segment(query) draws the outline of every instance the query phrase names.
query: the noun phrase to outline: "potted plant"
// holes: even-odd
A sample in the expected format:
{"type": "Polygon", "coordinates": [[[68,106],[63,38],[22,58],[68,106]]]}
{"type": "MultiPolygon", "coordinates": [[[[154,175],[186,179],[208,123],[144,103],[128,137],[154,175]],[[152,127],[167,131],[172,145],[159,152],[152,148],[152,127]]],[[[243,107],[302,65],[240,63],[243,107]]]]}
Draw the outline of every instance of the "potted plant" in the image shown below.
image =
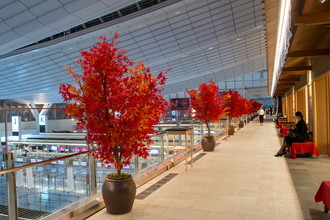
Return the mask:
{"type": "Polygon", "coordinates": [[[248,122],[252,121],[252,117],[251,115],[253,112],[253,101],[255,100],[251,99],[249,100],[247,100],[247,114],[246,112],[247,116],[247,122],[250,123],[248,122]]]}
{"type": "Polygon", "coordinates": [[[241,119],[239,126],[241,128],[243,128],[246,122],[247,124],[248,122],[247,115],[250,109],[250,105],[248,100],[244,97],[241,96],[240,99],[240,107],[241,117],[242,121],[241,119]],[[243,117],[245,114],[245,123],[243,118],[243,117]]]}
{"type": "Polygon", "coordinates": [[[225,114],[225,109],[222,103],[222,99],[219,95],[220,88],[210,79],[210,84],[203,83],[199,86],[198,90],[186,90],[190,96],[191,111],[195,112],[193,117],[198,119],[203,123],[205,123],[208,131],[207,135],[202,138],[201,144],[204,151],[214,151],[215,145],[215,141],[214,136],[211,135],[210,126],[210,122],[218,120],[221,116],[225,114]]]}
{"type": "Polygon", "coordinates": [[[150,135],[156,133],[152,126],[159,122],[161,114],[165,113],[168,103],[162,98],[160,86],[165,84],[165,75],[167,71],[154,75],[139,61],[136,65],[125,55],[126,51],[118,49],[118,34],[115,34],[113,39],[109,43],[104,36],[99,37],[99,41],[87,51],[81,52],[82,59],[77,60],[83,71],[81,75],[73,73],[72,67],[68,67],[68,71],[75,80],[78,86],[63,83],[60,87],[60,92],[65,102],[70,102],[66,108],[65,113],[73,116],[78,121],[76,127],[87,130],[86,138],[88,142],[97,146],[98,150],[91,154],[105,166],[115,168],[116,172],[107,175],[102,188],[102,193],[108,212],[114,214],[123,214],[131,211],[135,197],[136,187],[131,175],[122,172],[123,166],[130,164],[133,155],[147,159],[149,147],[152,142],[150,135]]]}
{"type": "Polygon", "coordinates": [[[229,126],[228,133],[229,135],[233,135],[235,130],[233,125],[232,127],[231,123],[233,118],[240,117],[242,114],[242,106],[243,102],[240,95],[237,91],[233,90],[227,90],[229,91],[225,91],[222,93],[224,100],[224,106],[226,107],[227,111],[227,115],[229,118],[229,126]]]}
{"type": "Polygon", "coordinates": [[[252,121],[256,116],[257,115],[252,113],[254,113],[257,112],[260,108],[262,104],[258,102],[253,99],[250,99],[251,105],[251,109],[250,114],[252,114],[251,118],[252,118],[252,121]]]}

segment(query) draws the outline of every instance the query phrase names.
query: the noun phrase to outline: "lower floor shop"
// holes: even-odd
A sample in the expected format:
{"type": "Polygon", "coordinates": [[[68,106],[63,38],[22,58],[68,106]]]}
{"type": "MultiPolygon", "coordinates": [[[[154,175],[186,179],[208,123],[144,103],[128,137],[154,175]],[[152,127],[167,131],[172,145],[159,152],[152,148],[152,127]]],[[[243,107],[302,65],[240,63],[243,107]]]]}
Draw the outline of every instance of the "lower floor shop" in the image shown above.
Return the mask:
{"type": "Polygon", "coordinates": [[[183,162],[144,185],[138,188],[136,197],[132,212],[124,215],[109,215],[104,208],[89,218],[89,220],[104,219],[187,219],[191,220],[195,219],[240,220],[246,219],[257,220],[270,220],[274,219],[300,220],[304,219],[323,220],[330,219],[330,213],[326,214],[322,202],[315,204],[314,197],[322,181],[330,180],[330,159],[325,155],[314,158],[299,156],[295,159],[287,157],[273,157],[282,143],[279,131],[269,117],[262,127],[256,119],[237,132],[226,141],[221,139],[214,152],[198,152],[194,155],[195,161],[192,167],[188,166],[187,173],[183,162]],[[159,182],[163,182],[159,188],[159,182]]]}

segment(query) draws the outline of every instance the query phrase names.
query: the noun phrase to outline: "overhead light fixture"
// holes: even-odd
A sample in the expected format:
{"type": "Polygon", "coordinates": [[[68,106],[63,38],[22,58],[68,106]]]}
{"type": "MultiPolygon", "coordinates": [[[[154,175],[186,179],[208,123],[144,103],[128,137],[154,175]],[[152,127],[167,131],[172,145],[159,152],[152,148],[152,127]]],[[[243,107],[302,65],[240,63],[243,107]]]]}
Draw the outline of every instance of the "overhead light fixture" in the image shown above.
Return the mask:
{"type": "Polygon", "coordinates": [[[321,2],[319,3],[324,3],[326,1],[324,0],[318,0],[321,2]]]}
{"type": "Polygon", "coordinates": [[[207,48],[210,50],[214,48],[212,47],[207,48]]]}
{"type": "Polygon", "coordinates": [[[280,11],[278,28],[275,54],[273,72],[273,76],[271,90],[271,96],[273,96],[274,95],[277,83],[280,76],[281,70],[284,64],[283,61],[286,55],[288,48],[288,44],[287,39],[290,39],[290,34],[286,31],[291,28],[290,27],[290,20],[291,6],[290,1],[282,0],[281,0],[280,5],[280,11]]]}

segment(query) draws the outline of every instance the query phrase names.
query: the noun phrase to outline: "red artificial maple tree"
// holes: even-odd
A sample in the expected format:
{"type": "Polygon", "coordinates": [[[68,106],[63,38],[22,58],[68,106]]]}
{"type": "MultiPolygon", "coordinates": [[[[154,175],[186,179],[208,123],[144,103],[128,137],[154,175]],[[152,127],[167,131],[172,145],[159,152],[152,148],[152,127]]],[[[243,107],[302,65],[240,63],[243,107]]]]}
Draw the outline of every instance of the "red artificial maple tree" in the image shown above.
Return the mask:
{"type": "Polygon", "coordinates": [[[251,108],[250,103],[246,98],[241,96],[242,108],[241,110],[242,114],[242,115],[247,114],[249,114],[250,108],[251,108]]]}
{"type": "Polygon", "coordinates": [[[248,115],[252,113],[252,104],[250,100],[248,100],[245,98],[244,102],[245,100],[245,110],[244,114],[247,114],[248,115]]]}
{"type": "Polygon", "coordinates": [[[210,84],[203,83],[199,86],[198,90],[187,90],[187,92],[190,96],[190,100],[191,108],[195,110],[194,114],[195,114],[194,118],[196,118],[206,124],[208,131],[208,136],[210,136],[210,122],[213,121],[219,120],[220,116],[222,116],[226,114],[225,108],[222,104],[223,100],[219,95],[220,88],[210,79],[210,84]]]}
{"type": "Polygon", "coordinates": [[[227,109],[227,114],[229,117],[230,118],[239,117],[243,114],[244,108],[244,102],[242,98],[238,92],[234,90],[223,91],[222,95],[224,98],[224,105],[227,109]]]}
{"type": "Polygon", "coordinates": [[[76,127],[87,130],[87,134],[86,139],[91,143],[96,145],[100,148],[91,154],[97,159],[108,166],[113,164],[119,176],[123,167],[130,164],[133,154],[146,159],[148,155],[149,146],[152,142],[150,134],[155,134],[156,132],[153,128],[160,120],[160,115],[166,112],[166,108],[168,104],[160,93],[163,89],[159,87],[164,85],[166,80],[165,74],[170,70],[160,73],[156,76],[151,73],[149,68],[145,67],[143,63],[139,62],[135,65],[126,55],[126,51],[118,49],[118,40],[119,35],[115,34],[113,39],[109,43],[104,36],[99,37],[99,41],[87,51],[81,52],[82,59],[77,60],[83,71],[82,75],[75,74],[70,66],[68,71],[78,84],[78,87],[70,84],[64,84],[60,85],[60,92],[65,102],[72,102],[66,106],[65,113],[74,116],[78,121],[76,127]]]}
{"type": "Polygon", "coordinates": [[[262,105],[262,104],[258,102],[253,99],[250,99],[251,106],[251,110],[250,114],[251,114],[259,110],[262,105]]]}

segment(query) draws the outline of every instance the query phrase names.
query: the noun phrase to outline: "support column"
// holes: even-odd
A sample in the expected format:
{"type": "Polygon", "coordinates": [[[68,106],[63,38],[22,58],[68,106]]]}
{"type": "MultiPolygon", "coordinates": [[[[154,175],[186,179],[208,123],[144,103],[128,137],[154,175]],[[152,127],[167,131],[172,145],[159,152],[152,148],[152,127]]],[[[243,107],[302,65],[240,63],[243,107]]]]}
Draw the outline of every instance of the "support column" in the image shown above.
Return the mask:
{"type": "MultiPolygon", "coordinates": [[[[18,218],[18,211],[17,200],[16,183],[16,179],[15,172],[12,172],[7,174],[7,183],[8,203],[8,212],[9,220],[17,220],[18,218]]],[[[14,166],[14,157],[13,153],[7,153],[6,156],[7,169],[13,168],[14,166]]]]}
{"type": "Polygon", "coordinates": [[[35,123],[37,133],[39,133],[39,113],[35,104],[33,101],[30,101],[30,103],[26,105],[30,108],[30,110],[36,121],[36,125],[35,123]],[[35,109],[32,109],[33,108],[35,109]]]}

